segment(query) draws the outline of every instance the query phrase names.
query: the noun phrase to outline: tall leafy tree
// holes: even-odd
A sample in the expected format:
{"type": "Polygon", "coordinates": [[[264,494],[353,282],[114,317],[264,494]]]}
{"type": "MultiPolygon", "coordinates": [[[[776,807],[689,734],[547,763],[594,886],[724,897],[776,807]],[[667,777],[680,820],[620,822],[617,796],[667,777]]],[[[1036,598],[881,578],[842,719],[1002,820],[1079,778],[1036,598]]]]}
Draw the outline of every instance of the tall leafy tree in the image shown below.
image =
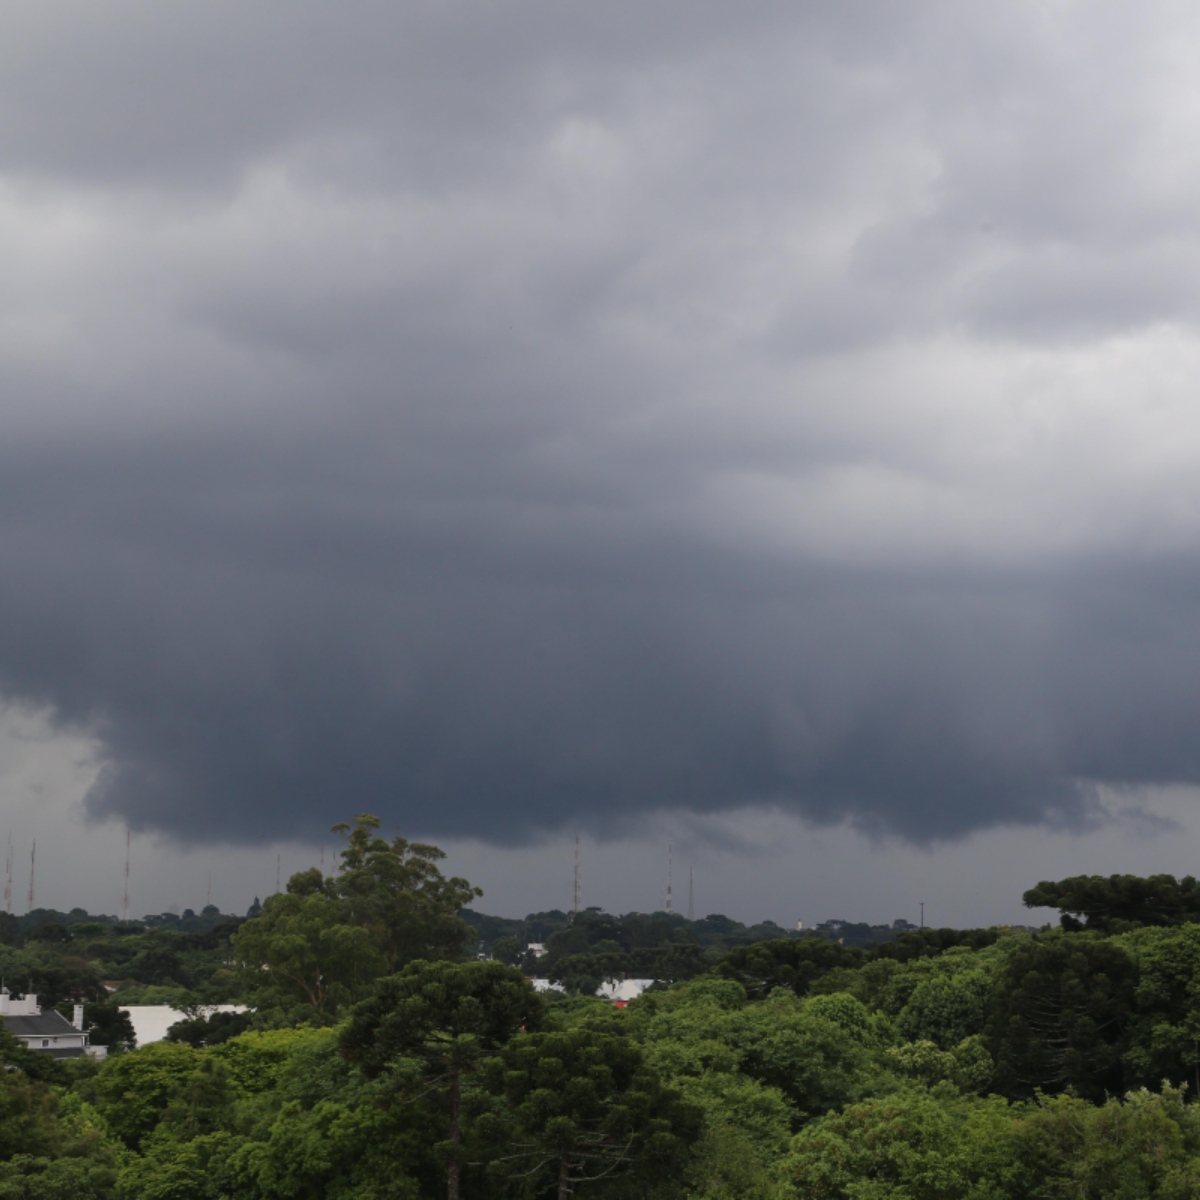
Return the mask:
{"type": "Polygon", "coordinates": [[[372,930],[389,974],[408,961],[459,958],[477,936],[458,913],[483,892],[460,877],[445,878],[437,864],[446,856],[437,846],[410,842],[398,835],[390,842],[378,835],[379,818],[363,814],[353,823],[333,827],[348,838],[339,875],[332,882],[332,891],[346,904],[352,923],[372,930]]]}
{"type": "Polygon", "coordinates": [[[901,1036],[910,1041],[930,1041],[943,1050],[950,1050],[966,1038],[983,1033],[986,1021],[992,982],[989,973],[979,969],[932,974],[919,983],[898,1015],[896,1025],[901,1036]]]}
{"type": "Polygon", "coordinates": [[[1082,1097],[1098,1100],[1122,1090],[1121,1060],[1134,1010],[1135,965],[1127,953],[1115,943],[1084,932],[1043,937],[1014,948],[997,982],[988,1027],[988,1046],[996,1063],[996,1082],[1003,1091],[1012,1096],[1033,1096],[1037,1091],[1058,1092],[1071,1088],[1082,1097]]]}
{"type": "Polygon", "coordinates": [[[263,1023],[332,1022],[341,1010],[367,996],[376,980],[415,960],[460,959],[476,934],[458,914],[480,891],[461,878],[446,878],[437,865],[444,855],[437,847],[378,836],[379,818],[363,814],[353,823],[333,827],[347,837],[338,874],[326,878],[316,867],[291,876],[285,893],[269,897],[260,914],[244,923],[232,939],[236,960],[263,1023]]]}
{"type": "Polygon", "coordinates": [[[458,1200],[462,1161],[462,1106],[465,1081],[477,1071],[482,1060],[503,1047],[518,1031],[539,1028],[543,1017],[543,1002],[520,972],[497,962],[449,963],[420,961],[379,982],[374,995],[355,1008],[339,1042],[343,1055],[372,1078],[389,1074],[398,1093],[409,1097],[436,1094],[444,1101],[448,1135],[442,1149],[446,1170],[448,1200],[458,1200]]]}
{"type": "Polygon", "coordinates": [[[862,950],[815,937],[766,941],[733,950],[716,965],[717,973],[741,984],[751,998],[763,997],[776,987],[785,987],[800,995],[805,995],[813,983],[835,969],[861,966],[865,956],[862,950]]]}
{"type": "Polygon", "coordinates": [[[48,1154],[56,1148],[59,1138],[56,1120],[57,1102],[54,1095],[45,1083],[31,1080],[21,1072],[0,1069],[0,1161],[5,1161],[18,1154],[48,1154]]]}
{"type": "Polygon", "coordinates": [[[331,1023],[341,1008],[363,997],[387,966],[371,930],[353,921],[347,905],[312,871],[292,877],[287,892],[268,897],[261,916],[247,921],[231,940],[254,1006],[266,1023],[286,1023],[304,1020],[331,1023]]]}
{"type": "Polygon", "coordinates": [[[660,1184],[680,1175],[690,1145],[700,1137],[704,1115],[665,1086],[647,1066],[638,1046],[628,1037],[584,1028],[556,1032],[523,1034],[513,1039],[501,1054],[486,1064],[489,1088],[506,1102],[504,1109],[479,1118],[479,1138],[490,1150],[490,1171],[499,1178],[520,1179],[563,1200],[572,1195],[587,1195],[588,1187],[624,1175],[635,1175],[639,1184],[660,1184]]]}
{"type": "Polygon", "coordinates": [[[1177,1085],[1187,1082],[1200,1096],[1200,923],[1168,928],[1143,928],[1124,935],[1118,940],[1137,962],[1138,976],[1135,994],[1136,1009],[1130,1036],[1130,1047],[1125,1056],[1126,1073],[1131,1081],[1154,1087],[1165,1079],[1177,1085]]]}
{"type": "Polygon", "coordinates": [[[1200,883],[1190,875],[1177,880],[1173,875],[1161,874],[1148,877],[1128,875],[1092,875],[1071,877],[1060,881],[1043,881],[1023,894],[1026,907],[1052,907],[1060,910],[1062,927],[1073,932],[1084,928],[1104,932],[1118,932],[1140,926],[1169,926],[1200,920],[1200,883]]]}

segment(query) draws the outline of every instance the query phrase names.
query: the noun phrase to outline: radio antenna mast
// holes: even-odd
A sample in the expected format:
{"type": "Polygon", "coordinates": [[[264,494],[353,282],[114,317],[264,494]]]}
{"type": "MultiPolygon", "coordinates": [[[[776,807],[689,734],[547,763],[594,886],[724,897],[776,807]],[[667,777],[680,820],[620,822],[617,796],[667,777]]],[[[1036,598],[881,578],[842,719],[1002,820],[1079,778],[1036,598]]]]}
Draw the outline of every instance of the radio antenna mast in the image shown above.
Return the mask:
{"type": "Polygon", "coordinates": [[[689,921],[694,920],[694,868],[690,866],[689,871],[688,905],[687,910],[687,917],[689,921]]]}
{"type": "Polygon", "coordinates": [[[580,866],[580,837],[576,834],[575,841],[573,892],[572,921],[576,920],[579,914],[582,896],[580,866]]]}
{"type": "Polygon", "coordinates": [[[212,874],[211,869],[208,873],[206,900],[206,907],[211,907],[211,896],[212,874]]]}
{"type": "Polygon", "coordinates": [[[668,852],[668,869],[666,895],[666,910],[669,915],[673,912],[673,844],[669,843],[668,852]]]}
{"type": "Polygon", "coordinates": [[[277,895],[281,890],[281,855],[277,853],[276,891],[277,895]]]}
{"type": "Polygon", "coordinates": [[[34,839],[31,850],[30,871],[30,879],[27,906],[27,913],[32,912],[35,905],[35,870],[36,848],[36,839],[34,839]]]}
{"type": "Polygon", "coordinates": [[[131,836],[130,828],[127,824],[126,835],[126,853],[123,878],[124,888],[122,898],[122,920],[127,922],[129,918],[130,904],[130,870],[131,836]]]}
{"type": "Polygon", "coordinates": [[[12,914],[12,885],[13,863],[13,842],[11,829],[8,834],[8,840],[6,860],[6,878],[4,896],[4,911],[12,914]]]}

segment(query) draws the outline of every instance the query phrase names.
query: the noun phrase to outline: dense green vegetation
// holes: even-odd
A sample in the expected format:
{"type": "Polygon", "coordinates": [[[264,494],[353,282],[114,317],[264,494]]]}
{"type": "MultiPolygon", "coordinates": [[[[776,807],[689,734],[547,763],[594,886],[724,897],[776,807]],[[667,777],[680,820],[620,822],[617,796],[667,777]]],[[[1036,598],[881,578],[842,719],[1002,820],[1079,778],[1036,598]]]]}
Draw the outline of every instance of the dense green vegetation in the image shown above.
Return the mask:
{"type": "Polygon", "coordinates": [[[441,872],[436,848],[379,838],[373,818],[358,819],[335,876],[302,871],[247,919],[206,912],[125,925],[81,913],[39,913],[1,923],[5,977],[30,979],[54,1003],[84,998],[98,1039],[110,1025],[108,1060],[59,1063],[0,1039],[0,1200],[146,1200],[422,1197],[768,1200],[1012,1200],[1200,1197],[1200,924],[1190,920],[1194,880],[1089,878],[1038,884],[1026,902],[1060,907],[1060,929],[904,930],[871,945],[712,918],[693,923],[669,914],[546,913],[510,923],[465,909],[478,892],[441,872]],[[128,1051],[103,980],[124,996],[194,1005],[166,1042],[128,1051]],[[599,979],[644,973],[663,982],[623,1010],[589,994],[599,979]],[[204,1017],[202,1002],[249,1000],[252,1014],[204,1017]],[[562,993],[537,994],[525,967],[562,982],[562,993]],[[526,955],[530,941],[546,945],[544,957],[526,955]]]}

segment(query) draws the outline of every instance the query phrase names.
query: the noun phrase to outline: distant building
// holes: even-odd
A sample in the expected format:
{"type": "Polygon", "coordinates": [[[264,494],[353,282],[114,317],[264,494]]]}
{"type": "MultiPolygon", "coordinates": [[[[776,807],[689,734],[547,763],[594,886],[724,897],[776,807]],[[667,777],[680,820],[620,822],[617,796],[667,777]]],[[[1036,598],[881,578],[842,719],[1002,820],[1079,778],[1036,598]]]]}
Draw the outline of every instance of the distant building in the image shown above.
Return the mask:
{"type": "Polygon", "coordinates": [[[651,979],[626,979],[620,980],[610,979],[601,984],[596,994],[601,998],[610,1000],[619,1006],[623,1007],[630,1001],[636,998],[656,982],[651,979]]]}
{"type": "Polygon", "coordinates": [[[532,953],[535,957],[539,958],[547,954],[548,951],[544,943],[529,943],[526,948],[527,953],[532,953]]]}
{"type": "MultiPolygon", "coordinates": [[[[135,1045],[139,1047],[165,1040],[167,1033],[171,1026],[186,1019],[188,1014],[168,1005],[132,1005],[119,1007],[121,1012],[128,1014],[134,1031],[135,1045]]],[[[234,1004],[200,1006],[199,1011],[200,1016],[209,1017],[216,1013],[239,1013],[247,1011],[247,1006],[234,1004]]]]}
{"type": "Polygon", "coordinates": [[[20,998],[12,997],[5,988],[0,993],[0,1016],[4,1029],[31,1049],[60,1059],[85,1056],[106,1057],[106,1047],[90,1047],[88,1034],[83,1031],[84,1009],[82,1003],[74,1006],[74,1020],[70,1021],[56,1011],[42,1012],[35,994],[27,994],[20,998]]]}

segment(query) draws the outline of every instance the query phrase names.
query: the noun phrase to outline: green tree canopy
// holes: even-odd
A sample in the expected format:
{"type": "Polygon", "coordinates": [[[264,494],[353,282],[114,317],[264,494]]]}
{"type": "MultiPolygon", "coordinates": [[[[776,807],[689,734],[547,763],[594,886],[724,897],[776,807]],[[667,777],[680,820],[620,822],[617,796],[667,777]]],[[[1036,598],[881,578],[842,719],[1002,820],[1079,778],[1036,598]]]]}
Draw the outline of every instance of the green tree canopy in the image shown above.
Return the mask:
{"type": "Polygon", "coordinates": [[[461,878],[444,878],[436,863],[445,856],[438,848],[395,838],[390,843],[377,835],[379,818],[363,814],[353,823],[334,827],[348,838],[338,874],[326,878],[316,867],[291,876],[285,893],[268,897],[259,915],[246,921],[232,937],[233,950],[252,1003],[264,1023],[332,1022],[343,1009],[367,996],[376,980],[415,960],[459,959],[476,935],[458,913],[479,891],[461,878]]]}
{"type": "Polygon", "coordinates": [[[309,873],[292,877],[287,892],[268,897],[261,916],[248,920],[233,937],[234,952],[254,1006],[266,1022],[289,1023],[305,1020],[324,1023],[334,1020],[339,1010],[366,995],[386,967],[373,931],[353,921],[347,905],[325,885],[309,888],[309,873]]]}
{"type": "Polygon", "coordinates": [[[1124,1063],[1128,1081],[1154,1087],[1166,1079],[1176,1085],[1187,1083],[1200,1095],[1200,923],[1171,927],[1147,927],[1125,934],[1117,940],[1136,962],[1138,975],[1135,993],[1135,1013],[1124,1063]]]}
{"type": "Polygon", "coordinates": [[[379,982],[373,996],[356,1007],[339,1040],[342,1054],[372,1078],[388,1073],[399,1091],[411,1094],[436,1092],[444,1096],[447,1119],[445,1151],[448,1200],[457,1200],[461,1165],[461,1109],[464,1078],[475,1072],[484,1056],[494,1053],[519,1031],[537,1029],[543,1020],[544,1004],[520,972],[495,961],[458,964],[418,962],[379,982]]]}
{"type": "Polygon", "coordinates": [[[1038,1090],[1052,1093],[1072,1088],[1080,1095],[1097,1101],[1122,1090],[1121,1060],[1134,1010],[1135,965],[1127,953],[1115,943],[1087,933],[1062,933],[1018,945],[1008,958],[994,989],[988,1031],[988,1047],[996,1063],[996,1084],[1011,1096],[1033,1096],[1038,1090]]]}
{"type": "Polygon", "coordinates": [[[699,1109],[682,1101],[676,1092],[664,1087],[630,1038],[586,1028],[554,1032],[520,1034],[485,1067],[489,1089],[505,1101],[504,1107],[479,1119],[479,1142],[487,1147],[491,1172],[498,1178],[522,1180],[536,1193],[547,1192],[562,1200],[574,1195],[587,1196],[590,1186],[632,1174],[643,1185],[662,1184],[681,1175],[690,1145],[699,1137],[704,1122],[699,1109]]]}
{"type": "Polygon", "coordinates": [[[1063,928],[1074,931],[1083,928],[1105,932],[1115,932],[1139,926],[1169,926],[1200,920],[1200,886],[1192,875],[1177,880],[1173,875],[1161,874],[1143,878],[1131,875],[1088,875],[1072,877],[1057,882],[1043,881],[1023,894],[1026,907],[1048,907],[1060,909],[1063,928]]]}
{"type": "Polygon", "coordinates": [[[353,823],[333,827],[347,836],[340,873],[332,880],[331,891],[345,902],[352,923],[371,930],[389,974],[408,961],[459,958],[477,935],[458,914],[483,892],[460,877],[445,878],[437,865],[446,855],[436,846],[410,842],[398,836],[389,842],[378,835],[379,818],[363,814],[353,823]]]}
{"type": "Polygon", "coordinates": [[[785,987],[803,996],[815,981],[834,969],[860,966],[866,957],[861,949],[841,945],[822,938],[813,937],[765,941],[732,950],[714,968],[718,974],[741,984],[751,997],[764,996],[777,987],[785,987]]]}
{"type": "Polygon", "coordinates": [[[54,1095],[45,1083],[31,1080],[21,1072],[0,1069],[0,1162],[19,1154],[44,1155],[53,1152],[59,1140],[56,1120],[57,1102],[54,1095]]]}

